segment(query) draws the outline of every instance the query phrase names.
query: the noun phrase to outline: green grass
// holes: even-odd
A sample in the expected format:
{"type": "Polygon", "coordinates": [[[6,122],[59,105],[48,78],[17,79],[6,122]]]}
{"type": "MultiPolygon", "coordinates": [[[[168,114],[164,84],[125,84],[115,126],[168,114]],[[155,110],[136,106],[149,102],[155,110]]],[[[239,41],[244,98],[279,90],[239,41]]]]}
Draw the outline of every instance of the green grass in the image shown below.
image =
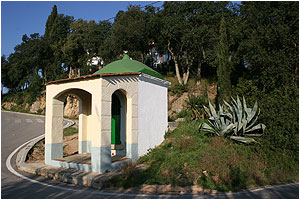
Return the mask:
{"type": "Polygon", "coordinates": [[[69,128],[65,128],[63,131],[63,135],[66,136],[68,136],[73,135],[78,133],[78,129],[77,129],[73,127],[67,127],[69,128]]]}
{"type": "Polygon", "coordinates": [[[291,155],[278,151],[273,151],[258,145],[248,145],[238,144],[228,139],[219,137],[210,137],[198,131],[199,122],[187,121],[189,122],[180,123],[179,127],[172,132],[167,132],[165,136],[165,141],[158,147],[149,150],[148,154],[144,155],[139,159],[137,164],[146,164],[150,166],[147,170],[138,173],[131,169],[135,166],[127,166],[122,171],[131,171],[131,173],[125,173],[121,176],[114,178],[105,184],[105,186],[114,186],[127,188],[144,184],[168,184],[182,186],[192,185],[196,184],[208,189],[215,189],[221,191],[237,191],[264,185],[288,183],[298,180],[298,160],[293,160],[291,155]]]}

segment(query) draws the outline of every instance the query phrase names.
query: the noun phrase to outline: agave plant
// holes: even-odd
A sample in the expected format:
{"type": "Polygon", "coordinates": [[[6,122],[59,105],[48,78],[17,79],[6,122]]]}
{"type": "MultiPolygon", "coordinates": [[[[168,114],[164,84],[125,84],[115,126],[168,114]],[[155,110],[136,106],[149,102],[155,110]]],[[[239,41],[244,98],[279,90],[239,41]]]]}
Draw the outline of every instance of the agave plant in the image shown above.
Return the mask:
{"type": "Polygon", "coordinates": [[[253,131],[260,130],[263,132],[266,127],[264,124],[259,124],[255,125],[260,113],[257,102],[256,101],[252,109],[247,107],[246,102],[244,96],[242,104],[238,96],[236,100],[231,97],[232,101],[232,106],[225,101],[224,102],[225,106],[219,105],[219,111],[217,112],[209,101],[209,108],[204,106],[205,110],[209,117],[209,119],[205,122],[200,125],[200,129],[212,134],[219,136],[229,137],[234,140],[239,142],[248,143],[255,142],[255,140],[251,138],[243,137],[246,136],[261,136],[263,133],[257,134],[253,134],[252,135],[253,131]]]}

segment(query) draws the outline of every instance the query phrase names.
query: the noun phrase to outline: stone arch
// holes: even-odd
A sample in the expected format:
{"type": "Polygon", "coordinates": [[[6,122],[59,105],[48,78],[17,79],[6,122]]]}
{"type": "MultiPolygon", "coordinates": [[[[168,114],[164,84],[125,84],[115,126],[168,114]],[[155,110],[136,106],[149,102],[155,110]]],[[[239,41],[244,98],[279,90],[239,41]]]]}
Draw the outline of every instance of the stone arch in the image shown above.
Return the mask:
{"type": "Polygon", "coordinates": [[[126,156],[126,128],[127,114],[126,116],[127,110],[127,105],[126,92],[125,90],[121,90],[117,89],[112,95],[111,112],[112,127],[111,125],[111,139],[112,137],[111,146],[111,151],[112,149],[111,155],[114,156],[121,157],[126,156]]]}
{"type": "MultiPolygon", "coordinates": [[[[136,161],[138,158],[138,112],[138,83],[137,79],[133,78],[128,79],[127,77],[122,77],[122,79],[112,79],[115,81],[111,81],[110,79],[104,80],[103,79],[104,83],[102,87],[101,99],[102,109],[102,122],[109,121],[111,124],[111,97],[116,91],[120,91],[126,98],[126,116],[125,125],[126,157],[131,159],[132,161],[136,161]]],[[[111,138],[108,139],[108,133],[110,138],[111,130],[110,126],[102,129],[101,127],[102,137],[104,134],[107,139],[103,139],[103,141],[107,141],[106,144],[108,143],[111,144],[111,138]]],[[[102,154],[102,157],[106,157],[106,163],[111,163],[111,148],[105,147],[107,148],[106,152],[110,151],[106,155],[102,154]]],[[[115,163],[112,163],[112,168],[117,168],[119,164],[115,163]]],[[[102,146],[106,145],[102,143],[102,146]]],[[[100,126],[105,127],[105,125],[100,126]]]]}
{"type": "Polygon", "coordinates": [[[51,97],[47,99],[49,107],[47,115],[46,123],[50,123],[50,126],[46,126],[45,158],[46,164],[52,164],[58,159],[63,158],[63,116],[64,100],[65,96],[69,94],[73,95],[77,97],[79,101],[79,130],[78,147],[79,153],[85,153],[90,152],[90,139],[91,137],[88,133],[88,125],[89,121],[88,119],[91,114],[92,102],[92,94],[85,90],[77,88],[70,88],[58,92],[51,97]]]}

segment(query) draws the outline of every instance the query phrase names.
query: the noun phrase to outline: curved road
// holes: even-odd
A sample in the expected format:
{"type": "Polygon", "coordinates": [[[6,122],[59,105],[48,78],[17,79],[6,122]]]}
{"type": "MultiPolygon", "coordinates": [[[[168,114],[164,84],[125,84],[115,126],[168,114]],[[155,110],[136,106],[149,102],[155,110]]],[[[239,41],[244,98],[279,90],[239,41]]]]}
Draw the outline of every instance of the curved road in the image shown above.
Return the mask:
{"type": "Polygon", "coordinates": [[[44,134],[44,116],[40,116],[2,111],[1,114],[1,166],[1,198],[27,198],[34,199],[67,198],[78,199],[82,198],[86,199],[103,198],[174,198],[233,198],[288,198],[299,199],[299,184],[291,184],[266,188],[246,191],[235,193],[223,193],[215,195],[155,195],[108,193],[84,187],[56,182],[17,170],[15,162],[16,158],[16,154],[12,157],[11,164],[15,171],[29,178],[43,183],[44,184],[34,183],[30,181],[22,179],[9,171],[6,166],[6,161],[9,155],[18,147],[28,141],[40,135],[44,134]]]}

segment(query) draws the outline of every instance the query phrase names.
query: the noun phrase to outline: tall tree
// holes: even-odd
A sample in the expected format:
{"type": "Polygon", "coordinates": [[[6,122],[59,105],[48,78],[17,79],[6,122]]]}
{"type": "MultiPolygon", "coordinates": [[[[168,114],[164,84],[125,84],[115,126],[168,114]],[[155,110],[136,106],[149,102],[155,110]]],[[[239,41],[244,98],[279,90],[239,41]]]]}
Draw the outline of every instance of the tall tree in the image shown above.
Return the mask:
{"type": "Polygon", "coordinates": [[[230,59],[231,61],[231,56],[229,53],[228,41],[227,36],[227,28],[226,23],[224,15],[221,20],[220,31],[220,38],[218,46],[217,59],[218,66],[217,70],[218,88],[218,95],[217,99],[218,103],[222,104],[224,99],[228,102],[230,100],[231,92],[231,66],[230,59]]]}
{"type": "Polygon", "coordinates": [[[186,69],[184,65],[180,65],[181,60],[182,61],[184,53],[184,41],[183,43],[184,30],[186,30],[186,20],[185,16],[186,12],[186,2],[164,2],[163,6],[164,8],[161,13],[162,17],[162,23],[164,28],[163,28],[161,33],[166,43],[167,48],[170,53],[175,64],[175,70],[177,79],[179,84],[182,84],[188,80],[184,81],[181,74],[182,72],[186,78],[188,78],[187,74],[189,74],[189,68],[186,69]]]}
{"type": "MultiPolygon", "coordinates": [[[[29,35],[31,36],[23,35],[22,39],[22,43],[18,45],[13,49],[16,51],[9,56],[7,61],[3,61],[3,69],[2,74],[3,82],[2,82],[4,86],[14,91],[18,91],[23,90],[29,87],[35,87],[34,84],[38,84],[36,83],[40,81],[35,81],[41,79],[38,74],[40,67],[41,61],[37,50],[40,44],[40,37],[38,33],[29,35]]],[[[42,85],[38,85],[39,89],[42,85]]]]}
{"type": "Polygon", "coordinates": [[[287,153],[294,155],[297,160],[299,159],[299,62],[299,2],[294,1],[288,2],[273,1],[271,2],[242,2],[240,10],[240,17],[242,22],[240,28],[242,36],[238,48],[238,56],[244,60],[247,72],[237,85],[242,92],[246,90],[252,90],[256,91],[254,94],[250,93],[253,99],[258,99],[261,110],[260,120],[268,126],[263,136],[264,146],[271,149],[280,148],[280,151],[284,151],[291,150],[287,153]]]}
{"type": "Polygon", "coordinates": [[[45,55],[46,59],[45,59],[42,71],[43,78],[45,83],[50,81],[58,79],[65,78],[64,68],[62,67],[65,61],[65,59],[62,51],[62,47],[66,41],[67,36],[70,31],[70,25],[74,20],[74,18],[69,16],[65,16],[62,14],[58,14],[56,6],[54,4],[52,11],[47,20],[45,30],[45,34],[42,40],[44,46],[41,50],[41,54],[45,55]]]}
{"type": "Polygon", "coordinates": [[[80,19],[70,24],[71,31],[68,35],[65,43],[62,49],[65,59],[65,63],[68,68],[69,73],[69,77],[74,76],[82,75],[90,73],[90,69],[87,65],[88,59],[99,54],[99,50],[103,45],[111,26],[110,22],[100,21],[98,25],[96,22],[92,20],[88,22],[84,20],[80,19]]]}
{"type": "Polygon", "coordinates": [[[48,17],[46,23],[45,32],[44,36],[47,38],[51,38],[54,33],[53,33],[55,29],[55,24],[58,16],[57,7],[55,4],[52,9],[52,11],[50,15],[48,17]]]}
{"type": "Polygon", "coordinates": [[[270,92],[275,88],[288,84],[298,85],[299,78],[298,74],[299,68],[299,9],[298,11],[299,2],[243,2],[241,6],[240,14],[243,20],[241,28],[243,36],[243,39],[240,43],[239,50],[239,54],[247,64],[247,68],[253,79],[259,88],[264,92],[270,92]]]}
{"type": "Polygon", "coordinates": [[[111,34],[109,40],[107,41],[111,50],[115,57],[123,53],[123,51],[128,51],[128,54],[135,59],[144,62],[146,54],[148,53],[151,48],[152,40],[151,35],[153,30],[149,25],[150,13],[144,11],[138,6],[129,6],[127,12],[119,11],[112,26],[111,34]]]}

